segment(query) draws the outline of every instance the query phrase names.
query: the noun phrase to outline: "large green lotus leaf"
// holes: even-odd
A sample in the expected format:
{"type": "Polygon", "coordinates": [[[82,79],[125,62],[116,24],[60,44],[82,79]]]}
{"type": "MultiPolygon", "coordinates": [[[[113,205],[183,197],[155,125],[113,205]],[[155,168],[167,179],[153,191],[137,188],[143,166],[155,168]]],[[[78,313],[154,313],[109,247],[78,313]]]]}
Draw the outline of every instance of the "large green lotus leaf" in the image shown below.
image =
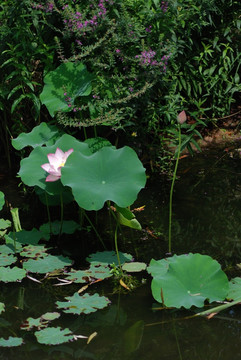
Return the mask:
{"type": "Polygon", "coordinates": [[[87,210],[97,210],[101,209],[107,200],[111,200],[121,207],[126,207],[132,204],[136,199],[139,192],[145,185],[146,179],[145,170],[137,156],[134,150],[129,147],[124,147],[120,149],[114,149],[110,147],[104,147],[90,156],[85,156],[79,152],[73,152],[62,170],[62,175],[61,180],[63,184],[72,188],[74,197],[79,206],[87,210]]]}
{"type": "MultiPolygon", "coordinates": [[[[114,263],[114,264],[118,265],[118,260],[115,252],[113,251],[104,251],[102,252],[97,252],[88,256],[86,259],[89,262],[93,265],[98,266],[96,265],[101,265],[105,266],[110,265],[114,263]]],[[[132,255],[125,253],[119,252],[120,263],[123,264],[126,262],[129,262],[133,260],[133,259],[132,255]]]]}
{"type": "Polygon", "coordinates": [[[177,258],[185,258],[186,256],[187,255],[182,255],[176,256],[178,255],[173,255],[172,257],[159,260],[156,260],[152,259],[149,266],[147,268],[147,272],[151,274],[154,278],[158,277],[162,277],[167,271],[169,267],[170,263],[171,263],[175,262],[177,258]]]}
{"type": "Polygon", "coordinates": [[[11,268],[9,267],[0,267],[0,281],[5,282],[12,282],[21,281],[26,275],[26,271],[23,269],[16,267],[11,268]]]}
{"type": "Polygon", "coordinates": [[[11,337],[11,335],[8,339],[0,338],[0,347],[14,347],[19,346],[23,344],[23,339],[21,338],[15,337],[11,337]]]}
{"type": "Polygon", "coordinates": [[[110,302],[107,297],[101,296],[100,296],[96,293],[92,295],[87,294],[80,296],[77,291],[73,296],[64,298],[68,301],[63,302],[57,301],[56,304],[58,308],[64,309],[63,311],[67,313],[71,313],[80,315],[81,313],[88,314],[97,311],[97,309],[102,309],[107,306],[110,302]]]}
{"type": "Polygon", "coordinates": [[[239,299],[241,299],[241,279],[240,277],[236,277],[236,278],[230,280],[229,285],[229,291],[227,297],[228,300],[232,300],[235,301],[239,299]]]}
{"type": "Polygon", "coordinates": [[[7,266],[12,264],[17,261],[17,258],[11,254],[4,254],[0,253],[0,267],[3,266],[7,266]]]}
{"type": "Polygon", "coordinates": [[[70,266],[72,263],[72,261],[66,257],[60,256],[47,255],[44,258],[30,259],[23,263],[23,268],[27,271],[35,273],[46,273],[54,271],[59,269],[63,269],[66,266],[70,266]]]}
{"type": "Polygon", "coordinates": [[[44,81],[45,84],[42,92],[40,95],[40,99],[42,103],[46,106],[51,116],[54,117],[55,112],[60,111],[70,111],[71,109],[68,105],[68,103],[74,104],[75,99],[80,96],[86,96],[90,94],[92,89],[91,82],[93,75],[88,72],[84,64],[77,62],[66,62],[68,63],[63,63],[55,70],[50,72],[45,76],[44,81]],[[67,96],[69,98],[69,102],[65,101],[67,96]],[[64,95],[65,92],[68,95],[64,95]]]}
{"type": "MultiPolygon", "coordinates": [[[[59,138],[53,146],[43,147],[36,147],[27,158],[23,159],[20,163],[20,169],[19,174],[22,180],[26,185],[31,186],[37,186],[42,189],[46,191],[48,194],[53,195],[59,194],[64,191],[63,185],[60,181],[50,182],[46,182],[47,173],[41,167],[44,163],[48,163],[47,155],[50,153],[55,153],[57,147],[65,152],[72,148],[79,153],[86,155],[92,154],[87,144],[79,141],[70,135],[65,134],[60,138],[59,138]]],[[[66,164],[67,164],[70,158],[68,158],[66,164]]],[[[73,155],[71,153],[70,157],[73,155]]]]}
{"type": "Polygon", "coordinates": [[[74,340],[74,336],[70,330],[68,328],[62,329],[59,327],[49,327],[42,330],[38,331],[34,333],[39,343],[44,344],[51,345],[55,345],[64,343],[69,341],[74,340]]]}
{"type": "Polygon", "coordinates": [[[0,193],[0,209],[1,211],[5,203],[4,194],[1,190],[0,193]]]}
{"type": "Polygon", "coordinates": [[[227,277],[223,271],[222,271],[219,263],[208,256],[199,254],[191,254],[191,253],[183,257],[176,256],[175,261],[169,264],[168,270],[161,277],[154,277],[151,285],[153,297],[157,301],[162,303],[164,299],[164,305],[168,307],[174,307],[178,308],[183,307],[188,309],[192,306],[200,307],[204,307],[204,302],[207,298],[210,302],[217,301],[223,301],[228,293],[229,285],[227,277]]]}
{"type": "Polygon", "coordinates": [[[15,149],[20,150],[27,146],[30,146],[34,148],[38,146],[40,146],[44,144],[53,145],[59,136],[60,137],[63,133],[54,125],[49,125],[44,122],[39,125],[35,127],[34,127],[32,131],[28,133],[21,133],[16,139],[12,139],[12,144],[15,149]],[[51,140],[52,144],[49,144],[51,140]]]}
{"type": "Polygon", "coordinates": [[[93,281],[95,279],[104,279],[112,276],[112,273],[110,273],[110,268],[107,266],[99,265],[97,266],[91,265],[89,269],[85,270],[71,270],[71,271],[65,279],[70,280],[77,283],[84,283],[93,281]]]}

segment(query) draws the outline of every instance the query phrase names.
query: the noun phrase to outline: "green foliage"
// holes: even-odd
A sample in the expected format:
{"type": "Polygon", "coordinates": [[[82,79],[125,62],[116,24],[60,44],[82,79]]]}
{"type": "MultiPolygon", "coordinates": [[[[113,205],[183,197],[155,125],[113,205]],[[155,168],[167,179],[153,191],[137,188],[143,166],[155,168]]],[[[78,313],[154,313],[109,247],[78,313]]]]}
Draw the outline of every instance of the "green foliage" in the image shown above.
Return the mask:
{"type": "Polygon", "coordinates": [[[91,264],[91,265],[88,269],[84,270],[71,270],[66,278],[68,280],[78,283],[84,283],[93,281],[94,279],[98,280],[99,279],[103,280],[103,279],[111,277],[113,275],[110,273],[110,269],[108,266],[98,265],[91,264]]]}
{"type": "Polygon", "coordinates": [[[4,193],[0,191],[0,209],[1,211],[5,203],[4,194],[4,193]]]}
{"type": "Polygon", "coordinates": [[[62,344],[63,343],[74,340],[74,336],[70,330],[68,328],[62,329],[59,327],[50,327],[37,331],[34,333],[39,343],[43,344],[52,345],[62,344]]]}
{"type": "Polygon", "coordinates": [[[11,337],[11,335],[8,339],[0,338],[0,347],[14,347],[19,346],[23,344],[23,339],[21,338],[15,337],[11,337]]]}
{"type": "Polygon", "coordinates": [[[15,267],[12,268],[8,267],[0,267],[0,281],[5,282],[13,282],[20,281],[26,276],[26,272],[25,270],[15,266],[15,267]]]}
{"type": "Polygon", "coordinates": [[[35,327],[39,329],[37,330],[45,328],[48,326],[49,322],[59,318],[60,316],[60,314],[56,312],[52,312],[52,313],[49,312],[42,315],[38,318],[30,318],[32,317],[27,318],[21,326],[22,329],[26,331],[30,331],[31,330],[35,327]]]}
{"type": "MultiPolygon", "coordinates": [[[[115,252],[113,251],[105,251],[101,252],[99,252],[90,255],[85,259],[93,265],[97,266],[98,265],[104,265],[104,266],[113,264],[113,263],[117,265],[118,264],[118,260],[115,252]]],[[[119,252],[119,256],[121,264],[132,261],[132,255],[125,253],[119,252]]]]}
{"type": "Polygon", "coordinates": [[[23,263],[23,267],[26,271],[34,273],[40,273],[42,274],[55,271],[55,270],[62,269],[66,266],[68,266],[72,265],[72,261],[69,259],[65,257],[61,256],[55,256],[49,254],[44,256],[43,258],[39,257],[35,259],[30,259],[26,261],[23,263]]]}
{"type": "Polygon", "coordinates": [[[192,306],[200,307],[204,306],[204,302],[207,298],[209,302],[218,301],[223,301],[226,297],[228,293],[229,285],[227,277],[221,269],[220,264],[209,256],[198,254],[190,254],[186,255],[175,256],[154,263],[149,270],[153,276],[152,284],[151,285],[153,297],[159,302],[168,307],[174,307],[179,308],[183,306],[188,309],[192,306]]]}
{"type": "Polygon", "coordinates": [[[57,301],[56,304],[58,308],[62,309],[66,313],[79,314],[77,315],[84,314],[88,314],[97,311],[97,309],[102,309],[108,305],[109,305],[110,301],[105,297],[104,296],[100,296],[96,293],[92,295],[87,294],[80,296],[77,291],[73,296],[69,297],[65,297],[67,301],[63,302],[57,301]]]}

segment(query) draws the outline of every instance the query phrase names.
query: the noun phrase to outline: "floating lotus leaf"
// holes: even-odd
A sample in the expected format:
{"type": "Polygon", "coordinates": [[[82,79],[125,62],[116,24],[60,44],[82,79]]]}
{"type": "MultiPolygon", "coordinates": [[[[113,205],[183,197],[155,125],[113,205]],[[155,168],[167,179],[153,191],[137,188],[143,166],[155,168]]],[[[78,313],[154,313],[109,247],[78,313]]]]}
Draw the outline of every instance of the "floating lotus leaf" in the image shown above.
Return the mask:
{"type": "MultiPolygon", "coordinates": [[[[115,252],[113,251],[104,251],[102,252],[97,252],[88,256],[86,259],[89,262],[93,265],[105,265],[103,266],[114,264],[118,265],[118,260],[115,252]]],[[[132,255],[125,253],[119,252],[119,255],[121,264],[124,264],[125,262],[129,262],[133,259],[132,255]]]]}
{"type": "Polygon", "coordinates": [[[0,267],[3,266],[7,266],[12,264],[17,261],[17,258],[11,254],[6,254],[0,253],[0,267]]]}
{"type": "Polygon", "coordinates": [[[0,191],[0,209],[1,211],[5,203],[4,197],[4,193],[0,191]]]}
{"type": "Polygon", "coordinates": [[[47,327],[50,321],[54,320],[60,317],[60,314],[56,312],[51,312],[53,313],[47,312],[49,313],[44,314],[40,317],[35,319],[30,317],[25,320],[21,325],[21,329],[24,330],[29,331],[33,329],[35,327],[39,328],[38,329],[47,327]]]}
{"type": "Polygon", "coordinates": [[[68,328],[62,329],[59,327],[49,327],[42,330],[38,331],[34,333],[39,343],[49,345],[55,345],[64,343],[69,341],[74,340],[74,336],[70,330],[68,328]]]}
{"type": "Polygon", "coordinates": [[[0,253],[3,254],[13,254],[15,253],[14,248],[14,246],[10,245],[0,245],[0,253]]]}
{"type": "MultiPolygon", "coordinates": [[[[48,194],[53,195],[60,194],[64,189],[62,184],[60,181],[50,182],[46,182],[47,173],[40,166],[48,162],[47,154],[51,153],[55,153],[58,146],[63,152],[67,151],[72,148],[77,151],[86,155],[91,154],[90,150],[87,144],[79,141],[70,135],[66,134],[60,138],[56,141],[55,145],[46,147],[36,147],[27,158],[23,159],[20,163],[20,169],[19,174],[22,180],[26,185],[31,186],[37,186],[42,189],[46,191],[48,194]]],[[[68,158],[66,164],[69,162],[70,158],[68,158]]],[[[69,155],[72,156],[73,154],[69,155]]]]}
{"type": "Polygon", "coordinates": [[[80,315],[81,313],[88,314],[97,311],[97,309],[102,309],[107,306],[110,302],[107,298],[103,296],[99,296],[98,294],[91,295],[87,294],[80,296],[77,291],[73,296],[64,298],[68,301],[64,302],[57,301],[56,304],[58,308],[64,309],[63,311],[67,313],[79,314],[80,315]]]}
{"type": "Polygon", "coordinates": [[[99,137],[94,137],[96,138],[89,138],[84,141],[86,143],[87,143],[92,153],[94,153],[103,147],[110,146],[112,146],[112,144],[107,140],[103,138],[99,137]]]}
{"type": "Polygon", "coordinates": [[[28,133],[21,133],[16,139],[12,139],[12,143],[13,147],[17,150],[20,150],[27,146],[30,146],[34,148],[38,146],[40,146],[44,144],[53,145],[59,136],[63,134],[55,125],[50,125],[43,122],[41,123],[41,124],[35,127],[34,127],[32,131],[28,133]]]}
{"type": "Polygon", "coordinates": [[[66,278],[68,280],[72,280],[73,282],[80,283],[84,283],[93,281],[95,279],[104,279],[112,276],[112,275],[108,266],[103,266],[101,265],[97,266],[91,265],[89,269],[85,270],[77,270],[79,271],[72,270],[68,275],[66,278]]]}
{"type": "Polygon", "coordinates": [[[241,299],[241,279],[240,277],[236,277],[236,278],[230,280],[229,285],[229,291],[227,297],[227,299],[235,301],[239,299],[241,299]]]}
{"type": "Polygon", "coordinates": [[[90,156],[85,156],[79,152],[73,152],[62,170],[62,175],[61,180],[63,184],[72,188],[74,197],[79,206],[87,210],[97,210],[101,209],[107,200],[111,200],[121,207],[126,207],[130,205],[135,201],[140,190],[145,186],[146,178],[144,169],[134,150],[128,147],[124,147],[120,149],[114,149],[111,147],[104,147],[90,156]]]}
{"type": "Polygon", "coordinates": [[[191,254],[191,253],[185,256],[176,256],[174,261],[169,263],[168,269],[164,274],[163,270],[163,266],[161,265],[162,276],[154,277],[151,285],[153,297],[159,302],[164,303],[165,306],[179,308],[183,306],[188,309],[192,306],[203,307],[206,299],[210,302],[217,301],[223,301],[228,293],[229,285],[228,280],[219,263],[208,256],[199,254],[191,254]]]}
{"type": "Polygon", "coordinates": [[[0,281],[5,282],[12,282],[21,281],[26,275],[26,271],[23,269],[16,267],[11,268],[9,267],[0,267],[0,281]]]}
{"type": "Polygon", "coordinates": [[[142,271],[146,269],[146,264],[142,262],[128,262],[130,263],[125,263],[122,267],[123,270],[129,272],[138,272],[142,271]]]}
{"type": "Polygon", "coordinates": [[[85,65],[81,63],[77,62],[66,62],[68,63],[63,63],[57,68],[53,71],[49,72],[44,78],[44,82],[45,84],[42,92],[40,95],[40,99],[42,103],[46,106],[51,116],[54,117],[55,112],[60,111],[64,111],[66,112],[72,110],[67,104],[74,104],[74,99],[80,96],[85,96],[89,95],[92,89],[91,82],[93,77],[86,69],[85,65]],[[68,101],[65,100],[69,97],[68,101]],[[68,95],[63,95],[66,93],[68,95]]]}
{"type": "Polygon", "coordinates": [[[15,252],[17,253],[21,251],[23,247],[19,242],[13,241],[15,240],[8,235],[6,235],[4,236],[6,244],[9,248],[10,248],[14,250],[14,254],[15,252]]]}
{"type": "Polygon", "coordinates": [[[21,338],[15,337],[11,337],[11,335],[8,339],[0,338],[0,347],[14,347],[19,346],[23,344],[23,339],[21,338]]]}
{"type": "Polygon", "coordinates": [[[66,257],[60,256],[47,255],[44,258],[30,259],[23,263],[23,268],[27,271],[35,273],[45,273],[52,272],[59,269],[63,269],[66,266],[70,266],[72,263],[72,261],[66,257]]]}
{"type": "Polygon", "coordinates": [[[47,249],[44,245],[36,245],[38,246],[33,245],[29,245],[22,248],[24,249],[20,252],[20,256],[32,258],[37,258],[41,257],[42,258],[49,255],[46,253],[47,249]]]}
{"type": "Polygon", "coordinates": [[[147,268],[147,272],[151,274],[153,278],[154,277],[162,277],[168,270],[170,263],[176,262],[177,258],[182,259],[180,258],[184,258],[188,255],[182,255],[176,256],[178,255],[174,255],[171,257],[160,260],[156,260],[152,259],[149,266],[147,268]]]}
{"type": "Polygon", "coordinates": [[[3,219],[0,219],[0,229],[6,229],[11,226],[11,221],[3,219]]]}
{"type": "Polygon", "coordinates": [[[5,304],[1,302],[0,303],[0,314],[5,311],[5,304]]]}

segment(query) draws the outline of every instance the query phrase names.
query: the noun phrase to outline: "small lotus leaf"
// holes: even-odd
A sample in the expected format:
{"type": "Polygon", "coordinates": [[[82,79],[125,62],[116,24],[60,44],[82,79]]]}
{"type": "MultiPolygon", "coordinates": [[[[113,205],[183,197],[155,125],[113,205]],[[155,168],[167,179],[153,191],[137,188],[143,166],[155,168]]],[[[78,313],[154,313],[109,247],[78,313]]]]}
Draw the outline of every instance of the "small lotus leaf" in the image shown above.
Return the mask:
{"type": "MultiPolygon", "coordinates": [[[[103,266],[114,264],[118,265],[118,260],[115,252],[113,251],[105,251],[101,252],[98,252],[90,255],[85,259],[93,265],[105,265],[103,266]]],[[[119,252],[119,255],[121,264],[124,264],[125,262],[129,262],[133,259],[132,255],[125,253],[119,252]]]]}
{"type": "Polygon", "coordinates": [[[44,144],[48,144],[50,145],[49,141],[51,140],[53,144],[57,139],[62,134],[58,128],[54,125],[50,125],[45,123],[46,122],[42,122],[41,124],[35,127],[34,127],[32,131],[28,133],[21,133],[16,139],[12,139],[12,143],[13,147],[17,150],[20,150],[27,146],[30,146],[34,148],[38,146],[40,146],[44,144]]]}
{"type": "Polygon", "coordinates": [[[224,272],[222,271],[219,263],[208,256],[199,254],[189,254],[184,256],[176,256],[173,262],[170,262],[167,272],[163,272],[163,265],[161,265],[162,276],[154,277],[151,285],[153,297],[159,302],[163,302],[168,307],[174,307],[179,308],[183,306],[188,309],[192,306],[202,307],[206,298],[211,302],[224,300],[228,291],[228,279],[224,272]]]}
{"type": "Polygon", "coordinates": [[[1,302],[0,303],[0,314],[5,311],[5,304],[1,302]]]}
{"type": "Polygon", "coordinates": [[[0,219],[0,229],[6,229],[11,226],[11,221],[3,219],[0,219]]]}
{"type": "Polygon", "coordinates": [[[236,277],[236,278],[231,279],[229,283],[229,291],[227,297],[228,300],[232,300],[235,301],[239,299],[241,299],[241,279],[240,277],[236,277]]]}
{"type": "Polygon", "coordinates": [[[73,270],[71,271],[66,278],[67,280],[71,280],[77,283],[84,283],[93,281],[95,279],[104,279],[112,276],[112,275],[108,266],[104,266],[100,265],[99,266],[95,266],[92,264],[89,269],[85,270],[77,270],[79,271],[73,270]]]}
{"type": "Polygon", "coordinates": [[[67,328],[63,329],[63,330],[59,327],[49,327],[42,330],[38,331],[34,333],[39,343],[44,344],[51,345],[55,345],[64,343],[70,341],[74,339],[74,336],[71,331],[67,328]]]}
{"type": "Polygon", "coordinates": [[[13,254],[15,253],[14,248],[14,246],[13,246],[9,244],[10,245],[0,245],[0,253],[3,254],[13,254]]]}
{"type": "Polygon", "coordinates": [[[63,63],[57,68],[53,71],[50,72],[45,76],[44,81],[45,85],[41,94],[40,95],[40,99],[42,103],[46,106],[51,116],[54,117],[55,112],[60,111],[69,111],[71,110],[68,105],[68,103],[74,104],[74,99],[80,96],[85,96],[89,95],[92,89],[91,82],[93,77],[86,69],[85,65],[81,63],[77,62],[66,62],[68,63],[63,63]],[[65,101],[67,97],[69,100],[65,101]]]}
{"type": "Polygon", "coordinates": [[[142,262],[128,262],[130,263],[125,263],[122,267],[123,270],[129,272],[138,272],[142,271],[146,269],[146,264],[142,262]]]}
{"type": "Polygon", "coordinates": [[[23,339],[21,338],[15,337],[11,337],[11,335],[8,339],[0,338],[0,347],[14,347],[19,346],[23,344],[23,339]]]}
{"type": "Polygon", "coordinates": [[[56,270],[64,268],[66,266],[70,266],[72,263],[72,261],[66,257],[60,256],[46,255],[44,258],[30,259],[23,263],[23,268],[27,271],[35,273],[45,273],[52,272],[56,270]]]}
{"type": "MultiPolygon", "coordinates": [[[[62,224],[62,233],[69,234],[73,234],[76,230],[80,229],[80,225],[76,222],[72,220],[64,220],[62,224]]],[[[52,232],[54,235],[58,235],[60,231],[61,227],[61,223],[60,221],[56,221],[51,223],[51,228],[52,232]]],[[[49,223],[47,223],[42,225],[41,225],[39,230],[43,233],[47,235],[50,231],[50,227],[49,223]]]]}
{"type": "Polygon", "coordinates": [[[29,245],[22,248],[24,249],[20,252],[20,255],[24,257],[35,258],[44,257],[48,255],[47,252],[46,254],[47,248],[43,245],[39,245],[35,246],[33,245],[29,245]]]}
{"type": "Polygon", "coordinates": [[[39,328],[38,329],[47,327],[50,321],[54,320],[60,317],[60,314],[56,312],[52,312],[54,313],[48,313],[44,314],[40,317],[35,319],[30,317],[28,318],[22,323],[21,328],[23,330],[29,331],[35,327],[39,328]]]}
{"type": "Polygon", "coordinates": [[[11,254],[6,254],[0,253],[0,267],[3,266],[7,266],[12,264],[17,261],[17,258],[11,254]]]}
{"type": "Polygon", "coordinates": [[[97,311],[97,309],[102,309],[107,306],[110,302],[107,298],[103,296],[99,296],[98,294],[91,295],[87,294],[80,296],[77,291],[73,296],[69,297],[66,297],[67,302],[63,302],[57,301],[56,304],[58,308],[66,309],[64,310],[64,312],[68,313],[79,314],[83,313],[88,314],[97,311]]]}
{"type": "Polygon", "coordinates": [[[5,203],[4,194],[1,190],[0,193],[0,209],[1,211],[5,203]]]}
{"type": "Polygon", "coordinates": [[[111,200],[121,207],[126,207],[130,205],[135,201],[140,190],[145,186],[146,178],[144,169],[134,150],[129,147],[124,147],[120,149],[114,149],[111,147],[104,147],[99,150],[90,156],[85,156],[79,152],[73,152],[62,170],[61,180],[63,184],[72,188],[73,194],[75,199],[80,206],[86,210],[97,210],[101,209],[107,200],[111,200]]]}
{"type": "Polygon", "coordinates": [[[0,281],[5,282],[12,282],[21,281],[26,275],[26,271],[23,269],[16,267],[11,268],[9,267],[0,267],[0,281]]]}
{"type": "Polygon", "coordinates": [[[103,147],[108,146],[112,146],[112,144],[107,140],[103,138],[99,137],[94,137],[96,138],[89,138],[84,141],[86,143],[87,143],[92,153],[94,153],[103,147]]]}
{"type": "MultiPolygon", "coordinates": [[[[79,141],[70,135],[65,134],[56,141],[55,145],[46,147],[36,147],[27,158],[23,159],[20,163],[20,169],[19,174],[22,180],[26,185],[31,186],[37,186],[42,189],[46,191],[48,194],[53,195],[59,194],[63,192],[63,186],[60,181],[50,182],[46,182],[47,173],[42,169],[41,165],[48,162],[47,154],[51,153],[55,153],[58,146],[63,152],[67,151],[72,148],[76,151],[80,152],[86,155],[91,154],[90,150],[87,144],[79,141]]],[[[71,154],[66,163],[67,164],[73,154],[71,154]]]]}

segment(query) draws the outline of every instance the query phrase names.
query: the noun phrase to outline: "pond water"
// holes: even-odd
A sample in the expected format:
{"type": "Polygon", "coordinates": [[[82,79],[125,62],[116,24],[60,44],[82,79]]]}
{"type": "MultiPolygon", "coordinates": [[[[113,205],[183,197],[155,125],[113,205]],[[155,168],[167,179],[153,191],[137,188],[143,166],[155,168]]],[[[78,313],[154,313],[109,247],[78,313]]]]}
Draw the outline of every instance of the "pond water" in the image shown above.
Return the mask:
{"type": "MultiPolygon", "coordinates": [[[[27,279],[19,283],[0,284],[0,301],[5,303],[7,310],[0,315],[0,337],[18,336],[24,338],[24,345],[14,348],[1,348],[0,359],[8,360],[16,359],[47,359],[116,360],[120,359],[137,360],[195,360],[237,360],[241,358],[241,306],[233,307],[220,313],[210,320],[198,317],[187,318],[195,314],[195,310],[162,309],[152,298],[150,284],[151,280],[147,273],[143,272],[137,275],[139,281],[144,283],[131,292],[113,294],[114,283],[110,279],[93,285],[91,292],[106,296],[112,301],[109,306],[90,315],[74,315],[61,313],[61,317],[53,322],[53,326],[68,328],[74,333],[88,336],[97,331],[97,336],[87,345],[84,339],[53,346],[38,344],[32,332],[27,332],[20,328],[26,318],[31,317],[36,318],[47,312],[56,311],[55,301],[63,301],[64,296],[70,296],[82,286],[72,285],[54,288],[49,280],[40,285],[27,279]]],[[[240,262],[241,241],[241,160],[237,154],[225,151],[215,151],[184,158],[180,162],[173,200],[172,252],[178,254],[196,252],[209,255],[218,260],[229,277],[241,276],[239,269],[234,266],[240,262]]],[[[167,251],[168,207],[170,182],[163,182],[162,177],[154,175],[148,182],[137,201],[136,206],[146,205],[144,211],[136,214],[144,229],[143,232],[123,230],[125,240],[119,243],[121,250],[131,253],[137,260],[149,263],[152,258],[157,260],[166,256],[167,251]]]]}

